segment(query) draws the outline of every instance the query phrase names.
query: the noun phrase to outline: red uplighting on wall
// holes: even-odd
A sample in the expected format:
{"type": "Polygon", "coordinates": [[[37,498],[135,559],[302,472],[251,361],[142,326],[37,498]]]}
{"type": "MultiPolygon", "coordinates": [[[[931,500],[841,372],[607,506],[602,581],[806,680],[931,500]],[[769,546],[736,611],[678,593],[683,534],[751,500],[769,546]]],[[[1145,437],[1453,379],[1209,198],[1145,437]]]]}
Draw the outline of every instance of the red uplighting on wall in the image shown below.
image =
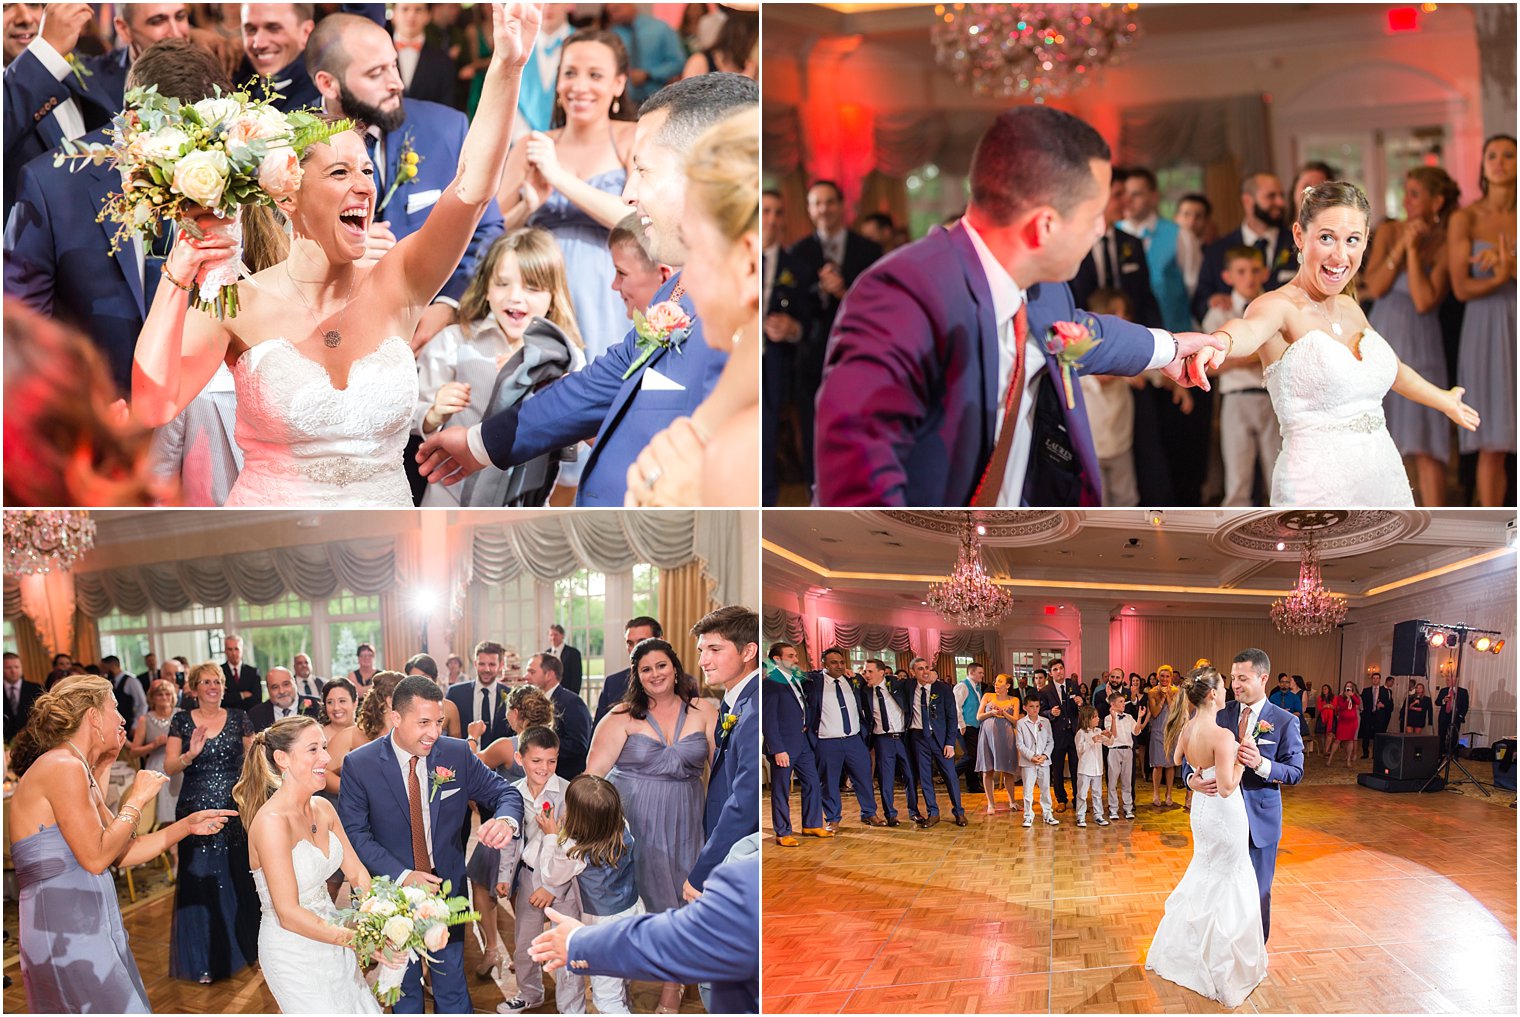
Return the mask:
{"type": "Polygon", "coordinates": [[[1389,33],[1419,32],[1419,8],[1412,6],[1391,7],[1387,12],[1387,25],[1389,33]]]}
{"type": "Polygon", "coordinates": [[[1044,605],[1044,613],[1047,615],[1056,615],[1058,608],[1054,605],[1044,605]]]}

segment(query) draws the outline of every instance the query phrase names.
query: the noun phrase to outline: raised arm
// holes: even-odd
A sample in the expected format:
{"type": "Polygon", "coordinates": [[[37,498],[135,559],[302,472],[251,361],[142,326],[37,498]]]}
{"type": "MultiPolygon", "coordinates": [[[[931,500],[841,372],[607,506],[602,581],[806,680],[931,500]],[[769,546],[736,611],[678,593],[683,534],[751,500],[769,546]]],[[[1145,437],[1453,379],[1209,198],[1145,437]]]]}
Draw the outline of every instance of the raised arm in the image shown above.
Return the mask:
{"type": "Polygon", "coordinates": [[[1506,251],[1503,237],[1495,252],[1482,252],[1474,256],[1472,238],[1472,210],[1469,206],[1453,216],[1449,228],[1447,244],[1447,260],[1452,290],[1457,299],[1467,302],[1484,296],[1501,289],[1514,286],[1515,270],[1514,250],[1506,251]],[[1484,262],[1491,265],[1493,271],[1490,277],[1480,279],[1473,276],[1472,269],[1476,262],[1484,262]]]}
{"type": "Polygon", "coordinates": [[[1291,306],[1286,297],[1274,292],[1264,294],[1256,299],[1248,306],[1244,317],[1232,319],[1214,330],[1214,335],[1224,334],[1227,338],[1227,348],[1222,352],[1206,348],[1199,354],[1199,358],[1208,358],[1208,369],[1218,368],[1227,358],[1239,358],[1260,354],[1261,349],[1284,330],[1288,310],[1291,306]]]}
{"type": "Polygon", "coordinates": [[[405,294],[407,303],[419,313],[445,285],[473,239],[475,229],[499,189],[511,139],[521,73],[538,32],[541,10],[537,4],[493,4],[494,50],[475,116],[463,143],[458,170],[452,185],[446,189],[418,231],[400,241],[378,264],[375,271],[385,273],[384,283],[405,294]]]}

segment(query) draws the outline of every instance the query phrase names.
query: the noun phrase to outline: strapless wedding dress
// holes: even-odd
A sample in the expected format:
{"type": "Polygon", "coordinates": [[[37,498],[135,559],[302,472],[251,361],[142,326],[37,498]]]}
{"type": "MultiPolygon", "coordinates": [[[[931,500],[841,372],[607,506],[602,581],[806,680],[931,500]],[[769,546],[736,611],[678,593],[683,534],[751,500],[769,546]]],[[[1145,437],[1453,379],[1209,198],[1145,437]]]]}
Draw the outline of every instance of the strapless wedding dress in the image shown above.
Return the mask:
{"type": "Polygon", "coordinates": [[[1281,427],[1282,447],[1273,472],[1271,498],[1272,506],[1413,507],[1413,498],[1402,459],[1388,431],[1381,404],[1395,381],[1400,361],[1387,342],[1369,326],[1360,341],[1360,359],[1348,346],[1321,330],[1310,331],[1291,344],[1280,359],[1265,369],[1264,380],[1281,427]]]}
{"type": "Polygon", "coordinates": [[[410,423],[418,398],[418,373],[409,342],[395,335],[351,365],[346,389],[337,389],[323,365],[301,354],[290,341],[279,337],[250,347],[235,363],[233,372],[237,401],[235,440],[244,453],[244,465],[225,503],[229,506],[331,507],[411,507],[412,501],[403,463],[410,423]]]}
{"type": "MultiPolygon", "coordinates": [[[[1161,977],[1232,1008],[1239,1006],[1266,976],[1267,960],[1258,889],[1249,854],[1249,826],[1244,799],[1239,789],[1225,799],[1194,793],[1190,813],[1194,854],[1180,882],[1166,901],[1164,914],[1147,954],[1146,967],[1161,977]]],[[[1213,766],[1200,772],[1204,779],[1214,776],[1213,766]]]]}
{"type": "MultiPolygon", "coordinates": [[[[362,976],[352,949],[310,939],[281,928],[262,869],[252,873],[262,907],[259,941],[259,960],[264,978],[282,1013],[377,1014],[382,1010],[362,976]]],[[[340,868],[343,857],[342,843],[335,832],[329,831],[329,845],[325,853],[309,840],[298,841],[292,850],[292,862],[297,880],[299,904],[325,921],[332,922],[337,912],[328,894],[326,879],[340,868]]]]}

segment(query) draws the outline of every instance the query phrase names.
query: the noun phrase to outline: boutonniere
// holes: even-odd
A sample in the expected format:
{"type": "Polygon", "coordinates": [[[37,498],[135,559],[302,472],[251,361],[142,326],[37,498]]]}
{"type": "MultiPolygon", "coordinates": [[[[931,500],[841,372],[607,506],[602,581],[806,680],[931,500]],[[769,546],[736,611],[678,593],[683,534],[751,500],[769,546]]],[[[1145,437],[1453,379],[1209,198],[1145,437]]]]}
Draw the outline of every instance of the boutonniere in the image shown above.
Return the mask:
{"type": "Polygon", "coordinates": [[[740,717],[740,713],[728,713],[722,720],[720,737],[726,739],[732,730],[736,725],[740,717]]]}
{"type": "Polygon", "coordinates": [[[71,72],[78,84],[81,91],[88,91],[84,78],[93,76],[93,72],[81,62],[77,56],[72,52],[64,57],[71,72]]]}
{"type": "Polygon", "coordinates": [[[692,331],[693,321],[676,300],[667,300],[649,307],[646,315],[635,310],[634,321],[639,355],[621,377],[626,380],[658,350],[672,349],[678,352],[692,331]]]}
{"type": "Polygon", "coordinates": [[[1072,411],[1075,407],[1074,375],[1081,367],[1081,358],[1102,341],[1096,338],[1088,325],[1074,322],[1055,322],[1047,334],[1045,344],[1046,351],[1055,358],[1059,364],[1067,409],[1072,411]]]}
{"type": "Polygon", "coordinates": [[[775,286],[786,287],[795,287],[797,283],[794,275],[789,269],[783,268],[775,281],[775,286]]]}
{"type": "Polygon", "coordinates": [[[376,215],[384,211],[399,187],[414,181],[418,175],[420,162],[423,158],[415,150],[410,132],[403,139],[397,161],[398,168],[396,174],[376,210],[376,215]]]}
{"type": "Polygon", "coordinates": [[[936,694],[931,693],[930,698],[931,703],[937,702],[940,697],[936,694]]]}
{"type": "Polygon", "coordinates": [[[1128,261],[1133,259],[1133,246],[1126,242],[1120,246],[1121,261],[1128,261]]]}
{"type": "Polygon", "coordinates": [[[1271,733],[1274,729],[1274,725],[1270,722],[1265,720],[1258,720],[1253,729],[1251,736],[1252,740],[1256,741],[1260,739],[1262,735],[1271,733]]]}
{"type": "Polygon", "coordinates": [[[430,788],[429,801],[431,802],[441,788],[455,779],[455,771],[440,765],[435,767],[430,775],[430,788]]]}

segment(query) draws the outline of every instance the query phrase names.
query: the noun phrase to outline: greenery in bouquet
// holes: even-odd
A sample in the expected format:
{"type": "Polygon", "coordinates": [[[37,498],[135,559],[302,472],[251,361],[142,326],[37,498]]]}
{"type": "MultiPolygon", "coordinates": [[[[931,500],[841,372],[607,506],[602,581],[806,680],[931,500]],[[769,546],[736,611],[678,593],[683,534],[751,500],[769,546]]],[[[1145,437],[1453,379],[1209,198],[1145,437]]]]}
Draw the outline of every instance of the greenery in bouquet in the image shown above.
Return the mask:
{"type": "MultiPolygon", "coordinates": [[[[164,220],[173,219],[190,237],[204,236],[193,218],[208,211],[228,222],[236,240],[241,207],[271,204],[298,191],[302,175],[301,158],[306,149],[352,127],[350,120],[330,122],[309,109],[283,113],[272,104],[273,92],[256,100],[248,91],[220,92],[193,104],[160,95],[155,86],[127,91],[125,110],[115,116],[109,129],[110,144],[65,141],[54,165],[70,161],[112,165],[121,174],[123,187],[105,200],[97,219],[118,224],[111,247],[113,255],[136,234],[145,241],[160,234],[164,220]]],[[[191,304],[221,319],[237,315],[236,281],[242,265],[239,245],[229,274],[204,278],[191,294],[191,304]]]]}
{"type": "MultiPolygon", "coordinates": [[[[362,965],[382,951],[391,956],[406,955],[409,960],[420,957],[437,964],[435,954],[446,946],[451,926],[479,920],[480,914],[472,910],[468,897],[450,896],[450,882],[444,882],[438,891],[398,885],[386,876],[372,878],[369,891],[355,898],[353,906],[338,913],[338,921],[354,931],[353,947],[362,965]]],[[[404,966],[383,970],[374,988],[376,998],[388,1006],[399,1000],[401,977],[405,970],[404,966]]]]}

